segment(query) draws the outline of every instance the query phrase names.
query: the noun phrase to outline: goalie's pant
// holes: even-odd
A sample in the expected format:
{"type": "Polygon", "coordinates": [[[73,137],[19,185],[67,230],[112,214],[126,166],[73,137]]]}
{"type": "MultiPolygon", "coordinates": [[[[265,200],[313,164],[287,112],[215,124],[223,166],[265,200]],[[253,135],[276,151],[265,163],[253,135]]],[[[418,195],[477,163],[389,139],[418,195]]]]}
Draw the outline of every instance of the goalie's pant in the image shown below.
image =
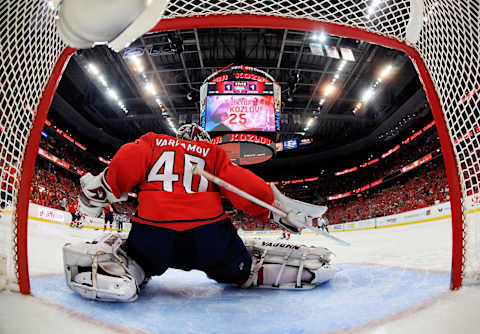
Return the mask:
{"type": "Polygon", "coordinates": [[[107,222],[111,225],[113,223],[114,217],[112,213],[111,212],[107,212],[105,215],[104,220],[105,226],[107,223],[107,222]]]}
{"type": "Polygon", "coordinates": [[[144,269],[146,276],[154,276],[163,274],[169,268],[175,268],[185,270],[197,269],[205,272],[210,278],[222,283],[241,283],[247,280],[249,276],[252,262],[251,257],[243,242],[238,235],[235,228],[229,219],[219,221],[181,232],[159,227],[138,223],[133,223],[126,244],[127,253],[144,269]]]}

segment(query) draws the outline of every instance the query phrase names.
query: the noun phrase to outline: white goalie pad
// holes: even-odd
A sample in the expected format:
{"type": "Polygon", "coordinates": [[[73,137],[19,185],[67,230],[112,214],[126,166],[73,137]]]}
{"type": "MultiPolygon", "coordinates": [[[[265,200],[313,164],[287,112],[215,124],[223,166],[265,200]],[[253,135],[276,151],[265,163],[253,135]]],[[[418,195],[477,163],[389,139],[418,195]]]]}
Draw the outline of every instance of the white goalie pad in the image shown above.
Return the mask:
{"type": "Polygon", "coordinates": [[[252,268],[250,276],[246,283],[241,286],[245,288],[252,287],[287,289],[311,289],[318,285],[328,281],[333,278],[337,271],[330,263],[333,253],[326,248],[312,246],[298,245],[287,242],[274,242],[265,240],[261,238],[243,240],[245,245],[252,256],[252,268]],[[263,266],[269,264],[279,264],[276,278],[272,284],[262,284],[258,282],[259,273],[263,266]],[[286,269],[293,267],[297,268],[295,277],[288,282],[282,276],[286,273],[286,269]],[[311,279],[307,281],[302,280],[306,270],[310,273],[311,279]]]}
{"type": "Polygon", "coordinates": [[[145,275],[143,269],[120,248],[123,241],[118,235],[112,234],[108,234],[100,237],[92,242],[83,242],[75,244],[65,244],[63,248],[63,254],[65,275],[67,284],[72,290],[78,293],[83,297],[89,299],[94,299],[102,301],[112,301],[129,302],[137,299],[139,286],[145,281],[145,275]]]}
{"type": "Polygon", "coordinates": [[[274,205],[283,211],[288,213],[287,217],[282,217],[274,212],[272,212],[274,222],[283,228],[293,233],[298,233],[305,228],[313,228],[312,222],[314,218],[320,218],[327,210],[327,206],[319,206],[292,199],[282,194],[272,182],[270,185],[274,195],[274,205]]]}

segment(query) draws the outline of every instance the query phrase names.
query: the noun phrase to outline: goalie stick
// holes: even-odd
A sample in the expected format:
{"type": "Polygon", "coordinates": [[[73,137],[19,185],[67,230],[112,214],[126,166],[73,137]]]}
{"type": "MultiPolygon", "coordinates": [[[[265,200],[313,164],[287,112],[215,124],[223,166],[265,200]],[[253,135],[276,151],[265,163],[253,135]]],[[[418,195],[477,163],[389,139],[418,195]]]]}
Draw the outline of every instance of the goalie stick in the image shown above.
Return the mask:
{"type": "MultiPolygon", "coordinates": [[[[253,202],[258,205],[263,207],[277,214],[283,218],[287,218],[288,214],[282,210],[259,199],[247,193],[231,184],[212,174],[196,166],[193,169],[193,173],[204,177],[210,181],[253,202]]],[[[333,236],[323,231],[319,228],[316,228],[310,225],[311,226],[305,226],[305,228],[309,229],[323,236],[333,240],[340,244],[344,246],[350,246],[350,243],[333,236]]],[[[305,216],[304,215],[305,221],[310,220],[311,222],[312,218],[305,216]]]]}

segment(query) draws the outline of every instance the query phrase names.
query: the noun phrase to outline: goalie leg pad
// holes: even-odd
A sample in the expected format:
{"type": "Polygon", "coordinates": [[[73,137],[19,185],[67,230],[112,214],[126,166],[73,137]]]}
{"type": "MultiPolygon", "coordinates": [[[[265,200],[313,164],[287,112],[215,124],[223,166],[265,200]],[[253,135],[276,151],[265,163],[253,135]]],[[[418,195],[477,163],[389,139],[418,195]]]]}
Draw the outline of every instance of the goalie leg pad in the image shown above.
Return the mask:
{"type": "Polygon", "coordinates": [[[253,287],[266,288],[293,289],[311,289],[318,285],[328,281],[333,278],[337,271],[330,263],[333,253],[326,248],[293,244],[286,242],[272,242],[264,240],[260,239],[248,239],[244,241],[247,248],[252,256],[252,267],[250,277],[241,287],[246,288],[253,287]]]}
{"type": "Polygon", "coordinates": [[[109,234],[100,237],[92,242],[85,242],[74,244],[66,244],[63,248],[64,268],[67,285],[74,291],[78,293],[85,298],[103,301],[118,301],[125,302],[134,301],[138,296],[139,287],[145,279],[145,275],[143,269],[121,249],[122,239],[117,235],[109,234]]]}

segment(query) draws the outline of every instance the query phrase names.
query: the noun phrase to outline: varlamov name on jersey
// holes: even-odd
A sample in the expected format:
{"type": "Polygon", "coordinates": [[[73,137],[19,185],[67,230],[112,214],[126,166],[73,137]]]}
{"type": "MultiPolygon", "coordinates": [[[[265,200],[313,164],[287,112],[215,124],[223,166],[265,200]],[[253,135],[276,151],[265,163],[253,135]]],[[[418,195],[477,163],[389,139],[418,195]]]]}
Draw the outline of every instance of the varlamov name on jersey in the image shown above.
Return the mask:
{"type": "Polygon", "coordinates": [[[195,144],[190,143],[186,143],[177,139],[165,139],[157,138],[156,141],[156,146],[166,146],[166,145],[174,147],[178,146],[182,146],[186,151],[190,151],[195,152],[199,154],[202,154],[205,158],[211,149],[207,148],[201,147],[195,144]]]}

